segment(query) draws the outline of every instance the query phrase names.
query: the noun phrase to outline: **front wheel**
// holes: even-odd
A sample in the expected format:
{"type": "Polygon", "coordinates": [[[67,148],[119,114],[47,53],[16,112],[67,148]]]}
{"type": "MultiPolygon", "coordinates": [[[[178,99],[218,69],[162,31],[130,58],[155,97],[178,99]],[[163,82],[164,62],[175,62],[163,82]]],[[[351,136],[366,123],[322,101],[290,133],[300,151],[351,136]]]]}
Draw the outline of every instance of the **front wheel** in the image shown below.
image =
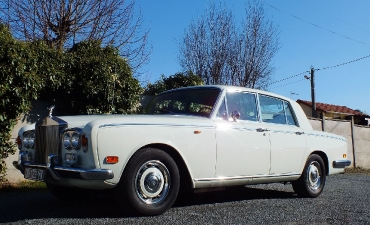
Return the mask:
{"type": "Polygon", "coordinates": [[[180,183],[180,177],[178,168],[174,160],[168,154],[161,150],[153,148],[146,148],[138,151],[129,162],[115,190],[116,198],[119,204],[127,211],[144,215],[158,215],[163,213],[172,206],[178,194],[180,183]]]}
{"type": "Polygon", "coordinates": [[[298,180],[292,182],[292,187],[299,197],[314,198],[319,196],[323,190],[325,185],[326,177],[326,172],[325,165],[321,157],[316,154],[311,154],[308,158],[301,176],[298,180]]]}

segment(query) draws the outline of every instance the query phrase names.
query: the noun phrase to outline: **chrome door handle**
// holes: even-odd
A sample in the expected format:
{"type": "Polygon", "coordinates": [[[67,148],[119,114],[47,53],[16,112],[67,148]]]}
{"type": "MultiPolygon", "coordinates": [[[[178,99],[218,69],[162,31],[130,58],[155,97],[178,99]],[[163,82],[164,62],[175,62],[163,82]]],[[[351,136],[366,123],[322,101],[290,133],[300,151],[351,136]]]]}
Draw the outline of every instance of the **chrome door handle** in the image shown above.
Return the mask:
{"type": "Polygon", "coordinates": [[[266,128],[265,128],[257,128],[256,131],[259,132],[265,132],[270,130],[266,128]]]}

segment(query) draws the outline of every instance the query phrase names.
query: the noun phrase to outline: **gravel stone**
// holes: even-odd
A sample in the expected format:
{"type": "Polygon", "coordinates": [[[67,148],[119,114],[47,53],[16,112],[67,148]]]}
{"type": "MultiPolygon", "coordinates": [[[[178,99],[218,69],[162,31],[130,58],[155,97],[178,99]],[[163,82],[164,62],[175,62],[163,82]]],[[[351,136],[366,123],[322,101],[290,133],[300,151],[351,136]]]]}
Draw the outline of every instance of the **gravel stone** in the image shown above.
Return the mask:
{"type": "Polygon", "coordinates": [[[195,194],[176,202],[172,208],[162,215],[153,217],[136,217],[122,213],[111,195],[99,195],[96,199],[86,202],[66,202],[55,199],[46,191],[10,192],[0,191],[0,223],[7,224],[111,224],[217,224],[289,224],[293,225],[302,224],[370,224],[370,175],[362,174],[340,174],[327,177],[326,185],[321,195],[317,198],[300,198],[295,195],[290,184],[271,184],[251,185],[244,188],[228,188],[222,191],[218,191],[195,194]]]}

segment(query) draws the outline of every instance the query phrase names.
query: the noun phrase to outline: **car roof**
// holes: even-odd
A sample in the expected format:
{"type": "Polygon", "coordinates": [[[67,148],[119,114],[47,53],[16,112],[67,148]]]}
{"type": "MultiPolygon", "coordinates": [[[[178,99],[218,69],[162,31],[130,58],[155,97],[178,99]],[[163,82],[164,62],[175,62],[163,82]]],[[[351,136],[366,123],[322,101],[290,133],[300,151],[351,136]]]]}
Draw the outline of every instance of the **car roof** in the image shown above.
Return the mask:
{"type": "Polygon", "coordinates": [[[191,86],[173,89],[168,91],[163,92],[160,94],[176,91],[190,89],[217,89],[229,91],[244,91],[258,93],[267,95],[278,98],[284,99],[289,101],[293,101],[292,99],[270,92],[257,89],[242,87],[238,86],[218,85],[203,85],[201,86],[191,86]]]}

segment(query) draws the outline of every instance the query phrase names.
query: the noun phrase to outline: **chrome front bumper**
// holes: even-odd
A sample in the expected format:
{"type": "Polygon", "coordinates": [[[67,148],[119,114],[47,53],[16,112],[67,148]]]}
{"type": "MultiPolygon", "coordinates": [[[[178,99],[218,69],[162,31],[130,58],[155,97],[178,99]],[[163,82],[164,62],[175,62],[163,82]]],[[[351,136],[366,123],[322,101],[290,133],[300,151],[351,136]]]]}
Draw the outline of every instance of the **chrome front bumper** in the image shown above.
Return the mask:
{"type": "Polygon", "coordinates": [[[349,160],[335,160],[337,161],[333,161],[333,168],[345,168],[345,167],[350,165],[351,163],[351,161],[349,160]]]}
{"type": "Polygon", "coordinates": [[[19,160],[13,162],[13,165],[24,174],[26,167],[30,168],[41,169],[46,170],[49,177],[50,175],[53,179],[58,181],[62,178],[70,178],[86,180],[102,180],[113,179],[114,175],[112,170],[102,169],[83,169],[79,168],[65,167],[57,165],[58,161],[58,156],[51,154],[48,157],[47,165],[31,163],[27,161],[27,153],[21,152],[19,156],[19,160]]]}

